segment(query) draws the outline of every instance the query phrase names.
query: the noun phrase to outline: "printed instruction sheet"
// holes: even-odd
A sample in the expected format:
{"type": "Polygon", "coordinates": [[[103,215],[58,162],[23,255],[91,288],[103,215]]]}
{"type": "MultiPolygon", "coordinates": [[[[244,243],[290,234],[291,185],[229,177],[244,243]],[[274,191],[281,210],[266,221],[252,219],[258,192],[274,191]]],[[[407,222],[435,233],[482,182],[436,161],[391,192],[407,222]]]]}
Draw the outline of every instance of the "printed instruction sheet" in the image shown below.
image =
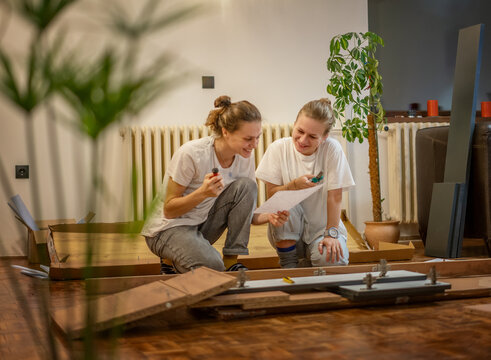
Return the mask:
{"type": "Polygon", "coordinates": [[[274,195],[258,208],[256,209],[254,213],[275,213],[279,211],[288,210],[307,198],[322,188],[322,184],[317,186],[300,190],[280,191],[276,192],[274,195]]]}

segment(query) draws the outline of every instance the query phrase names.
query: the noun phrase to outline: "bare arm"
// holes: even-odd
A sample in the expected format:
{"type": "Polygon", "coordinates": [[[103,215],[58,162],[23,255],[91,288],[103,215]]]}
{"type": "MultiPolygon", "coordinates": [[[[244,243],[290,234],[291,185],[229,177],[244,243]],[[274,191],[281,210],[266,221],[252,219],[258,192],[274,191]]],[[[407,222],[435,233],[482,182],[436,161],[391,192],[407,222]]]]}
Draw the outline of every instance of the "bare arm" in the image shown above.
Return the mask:
{"type": "MultiPolygon", "coordinates": [[[[327,205],[327,211],[328,213],[326,230],[332,227],[338,228],[341,213],[342,193],[342,189],[328,190],[327,205]]],[[[327,260],[331,259],[331,262],[339,261],[339,259],[343,257],[343,252],[339,240],[326,236],[319,244],[319,250],[320,254],[323,254],[323,245],[326,249],[326,258],[327,260]]]]}
{"type": "Polygon", "coordinates": [[[211,172],[205,176],[205,177],[202,185],[197,189],[191,193],[185,196],[181,196],[187,188],[177,183],[170,177],[168,182],[166,196],[164,203],[164,213],[165,217],[170,219],[178,217],[188,212],[198,205],[208,197],[215,197],[219,195],[223,189],[223,183],[221,175],[214,176],[211,172]]]}

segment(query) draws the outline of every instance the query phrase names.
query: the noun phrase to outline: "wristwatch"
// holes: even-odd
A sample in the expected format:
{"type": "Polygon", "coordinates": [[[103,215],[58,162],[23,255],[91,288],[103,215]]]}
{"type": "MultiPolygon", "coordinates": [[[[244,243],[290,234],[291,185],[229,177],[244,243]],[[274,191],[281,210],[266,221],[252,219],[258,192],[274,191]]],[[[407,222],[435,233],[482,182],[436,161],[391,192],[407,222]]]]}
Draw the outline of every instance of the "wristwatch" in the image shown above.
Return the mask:
{"type": "Polygon", "coordinates": [[[330,236],[329,237],[337,239],[339,236],[339,232],[337,228],[335,227],[330,227],[330,228],[325,230],[324,233],[324,237],[330,236]]]}

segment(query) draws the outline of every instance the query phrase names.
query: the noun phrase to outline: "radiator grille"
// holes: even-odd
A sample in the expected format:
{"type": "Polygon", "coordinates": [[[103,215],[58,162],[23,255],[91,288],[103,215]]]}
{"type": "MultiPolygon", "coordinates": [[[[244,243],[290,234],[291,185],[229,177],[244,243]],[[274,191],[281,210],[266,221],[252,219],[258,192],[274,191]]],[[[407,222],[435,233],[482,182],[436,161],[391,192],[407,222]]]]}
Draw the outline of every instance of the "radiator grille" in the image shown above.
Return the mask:
{"type": "Polygon", "coordinates": [[[445,123],[403,122],[405,123],[393,123],[389,124],[389,130],[387,136],[388,199],[389,205],[389,215],[392,219],[399,220],[403,223],[417,223],[418,214],[417,203],[416,168],[416,150],[415,143],[417,131],[422,128],[438,126],[445,126],[445,123]]]}
{"type": "MultiPolygon", "coordinates": [[[[205,126],[164,126],[162,127],[126,127],[121,130],[125,155],[125,174],[131,174],[125,182],[125,194],[132,194],[130,203],[127,207],[130,212],[126,217],[136,220],[140,220],[144,218],[146,210],[159,189],[172,156],[183,143],[209,135],[209,129],[205,126]]],[[[263,125],[263,132],[255,152],[255,159],[257,165],[260,161],[268,145],[279,138],[291,136],[292,125],[286,124],[278,124],[274,125],[263,125]]],[[[265,185],[259,181],[258,188],[258,206],[265,201],[265,185]]]]}

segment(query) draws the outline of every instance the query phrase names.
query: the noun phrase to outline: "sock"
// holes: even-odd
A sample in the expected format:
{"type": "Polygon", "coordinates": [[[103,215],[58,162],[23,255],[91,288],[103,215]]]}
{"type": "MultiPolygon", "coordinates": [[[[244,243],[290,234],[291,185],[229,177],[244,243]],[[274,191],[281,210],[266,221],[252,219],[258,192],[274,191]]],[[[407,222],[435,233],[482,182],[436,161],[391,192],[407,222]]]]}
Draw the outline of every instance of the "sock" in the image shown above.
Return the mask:
{"type": "Polygon", "coordinates": [[[223,260],[225,267],[225,269],[227,269],[234,264],[238,262],[237,261],[238,255],[223,255],[223,260]]]}
{"type": "Polygon", "coordinates": [[[283,268],[296,268],[298,263],[297,253],[296,249],[296,245],[293,245],[287,248],[277,248],[277,252],[279,257],[280,265],[283,268]]]}

